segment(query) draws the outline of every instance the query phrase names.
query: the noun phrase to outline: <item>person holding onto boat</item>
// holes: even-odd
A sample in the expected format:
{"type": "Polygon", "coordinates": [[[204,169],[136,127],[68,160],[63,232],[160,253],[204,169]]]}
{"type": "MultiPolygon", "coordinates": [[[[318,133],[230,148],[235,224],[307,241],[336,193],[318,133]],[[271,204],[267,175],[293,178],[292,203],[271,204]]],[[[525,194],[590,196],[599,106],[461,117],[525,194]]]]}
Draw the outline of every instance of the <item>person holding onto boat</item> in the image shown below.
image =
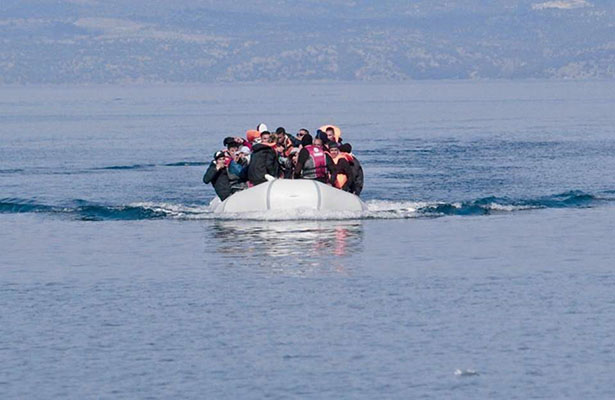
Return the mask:
{"type": "Polygon", "coordinates": [[[206,185],[211,183],[218,197],[223,201],[232,194],[229,178],[227,170],[227,165],[230,164],[231,159],[229,154],[222,151],[218,151],[214,154],[214,158],[203,177],[203,181],[206,185]]]}
{"type": "Polygon", "coordinates": [[[335,165],[336,175],[333,185],[337,188],[345,191],[350,192],[354,179],[350,165],[346,157],[340,152],[338,144],[331,140],[328,145],[329,150],[329,154],[335,165]]]}
{"type": "Polygon", "coordinates": [[[324,150],[322,146],[322,141],[318,139],[313,140],[311,134],[305,134],[302,139],[302,148],[298,154],[294,174],[295,179],[313,179],[325,183],[333,184],[335,182],[337,173],[333,162],[331,158],[324,150]]]}
{"type": "Polygon", "coordinates": [[[352,147],[350,143],[346,143],[339,146],[339,149],[341,153],[347,160],[350,163],[353,179],[352,183],[350,187],[350,192],[358,196],[360,196],[363,189],[364,181],[364,175],[362,167],[360,162],[352,152],[352,147]]]}
{"type": "Polygon", "coordinates": [[[224,142],[226,144],[228,156],[230,160],[227,166],[227,171],[231,193],[232,194],[248,188],[247,180],[248,166],[248,160],[244,157],[243,153],[239,152],[240,145],[239,141],[243,142],[243,139],[236,140],[236,138],[226,138],[224,142]]]}
{"type": "Polygon", "coordinates": [[[253,144],[251,157],[248,167],[248,179],[252,185],[257,185],[266,181],[265,175],[269,175],[273,177],[279,177],[279,167],[277,154],[275,150],[276,143],[271,143],[271,132],[265,131],[260,133],[260,143],[253,144]]]}

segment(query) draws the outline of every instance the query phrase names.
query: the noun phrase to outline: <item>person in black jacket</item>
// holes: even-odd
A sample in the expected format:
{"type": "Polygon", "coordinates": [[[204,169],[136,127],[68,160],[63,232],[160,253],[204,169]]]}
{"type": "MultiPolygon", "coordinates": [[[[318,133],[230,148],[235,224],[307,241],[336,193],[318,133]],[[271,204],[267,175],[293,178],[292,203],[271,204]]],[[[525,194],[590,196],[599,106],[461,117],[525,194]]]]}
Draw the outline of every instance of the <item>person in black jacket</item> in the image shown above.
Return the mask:
{"type": "Polygon", "coordinates": [[[253,185],[257,185],[266,181],[265,175],[267,174],[273,177],[278,177],[279,173],[277,156],[276,152],[269,141],[271,136],[270,132],[266,131],[261,133],[260,143],[253,145],[249,166],[248,164],[248,179],[253,185]]]}
{"type": "Polygon", "coordinates": [[[305,134],[302,139],[302,147],[297,156],[297,162],[294,171],[294,179],[314,179],[324,183],[334,185],[336,178],[337,178],[335,165],[329,155],[324,151],[321,139],[312,139],[311,134],[305,134]],[[316,161],[310,153],[310,147],[317,147],[320,152],[324,153],[325,161],[324,169],[320,166],[320,171],[317,171],[316,161]]]}
{"type": "Polygon", "coordinates": [[[223,201],[231,195],[231,188],[227,171],[227,158],[230,162],[230,158],[222,151],[219,151],[214,154],[214,159],[209,166],[203,178],[203,182],[206,184],[212,184],[217,195],[223,201]]]}

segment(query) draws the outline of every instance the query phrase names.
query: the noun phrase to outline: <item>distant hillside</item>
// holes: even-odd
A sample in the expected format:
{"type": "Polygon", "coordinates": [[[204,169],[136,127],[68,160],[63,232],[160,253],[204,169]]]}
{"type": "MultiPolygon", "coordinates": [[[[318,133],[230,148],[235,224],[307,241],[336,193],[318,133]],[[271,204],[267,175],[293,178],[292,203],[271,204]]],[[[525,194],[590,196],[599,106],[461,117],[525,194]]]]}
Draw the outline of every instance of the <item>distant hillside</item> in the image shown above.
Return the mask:
{"type": "Polygon", "coordinates": [[[583,79],[588,78],[615,78],[615,2],[606,0],[567,0],[545,1],[511,0],[419,1],[395,0],[376,2],[369,0],[259,0],[240,5],[210,0],[187,1],[137,0],[3,0],[0,4],[0,83],[216,82],[220,81],[301,80],[395,80],[418,79],[543,78],[583,79]]]}

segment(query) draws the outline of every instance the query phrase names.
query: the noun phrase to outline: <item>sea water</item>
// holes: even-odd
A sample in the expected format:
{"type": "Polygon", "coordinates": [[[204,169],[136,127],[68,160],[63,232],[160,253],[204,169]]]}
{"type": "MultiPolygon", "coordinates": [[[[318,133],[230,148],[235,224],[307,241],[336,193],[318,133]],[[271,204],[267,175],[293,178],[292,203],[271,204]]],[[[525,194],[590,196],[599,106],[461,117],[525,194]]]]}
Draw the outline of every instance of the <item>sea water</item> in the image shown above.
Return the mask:
{"type": "Polygon", "coordinates": [[[615,343],[615,82],[530,82],[428,82],[388,84],[283,84],[56,87],[3,87],[0,92],[0,398],[316,398],[613,398],[615,343]],[[241,136],[261,122],[293,132],[334,122],[364,166],[366,212],[358,214],[294,215],[266,214],[221,219],[209,211],[213,190],[200,179],[225,136],[241,136]]]}

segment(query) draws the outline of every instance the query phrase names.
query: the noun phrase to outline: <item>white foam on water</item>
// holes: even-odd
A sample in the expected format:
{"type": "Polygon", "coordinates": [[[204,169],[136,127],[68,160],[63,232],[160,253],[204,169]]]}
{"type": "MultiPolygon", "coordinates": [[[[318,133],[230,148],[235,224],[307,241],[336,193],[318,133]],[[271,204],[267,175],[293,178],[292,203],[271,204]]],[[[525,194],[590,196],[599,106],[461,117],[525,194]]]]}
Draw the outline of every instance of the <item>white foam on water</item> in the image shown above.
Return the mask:
{"type": "Polygon", "coordinates": [[[537,209],[542,208],[538,206],[526,205],[504,205],[496,203],[491,203],[488,205],[488,209],[494,211],[510,212],[528,210],[537,209]]]}
{"type": "Polygon", "coordinates": [[[382,219],[396,219],[415,218],[422,215],[420,212],[421,209],[431,206],[436,206],[441,203],[416,202],[412,201],[397,201],[375,200],[371,200],[366,203],[368,210],[364,212],[365,218],[382,219]]]}
{"type": "Polygon", "coordinates": [[[476,370],[472,369],[457,369],[454,371],[454,375],[460,377],[465,377],[478,376],[479,374],[476,370]]]}
{"type": "Polygon", "coordinates": [[[212,210],[214,209],[209,206],[197,205],[190,205],[166,203],[143,202],[141,203],[133,203],[129,206],[135,207],[139,207],[153,211],[163,213],[171,218],[184,219],[205,219],[213,214],[212,210]]]}

